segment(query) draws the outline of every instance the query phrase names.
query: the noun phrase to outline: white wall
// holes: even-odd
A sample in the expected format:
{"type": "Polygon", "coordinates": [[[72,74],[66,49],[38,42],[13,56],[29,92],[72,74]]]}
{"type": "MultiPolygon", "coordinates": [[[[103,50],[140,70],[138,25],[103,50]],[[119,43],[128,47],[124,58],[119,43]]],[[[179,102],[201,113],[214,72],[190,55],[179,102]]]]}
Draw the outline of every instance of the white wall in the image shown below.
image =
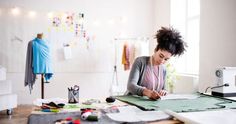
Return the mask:
{"type": "Polygon", "coordinates": [[[236,43],[236,13],[235,15],[236,7],[236,0],[201,0],[201,8],[200,31],[200,68],[199,83],[200,81],[199,90],[200,92],[204,92],[206,87],[215,85],[215,69],[222,66],[236,66],[236,57],[235,53],[236,43]]]}
{"type": "MultiPolygon", "coordinates": [[[[155,6],[153,10],[155,16],[154,17],[153,29],[152,29],[154,33],[153,32],[153,36],[154,36],[158,29],[159,29],[164,26],[165,27],[166,25],[166,27],[170,26],[170,0],[155,0],[154,4],[155,6]]],[[[155,48],[157,44],[156,38],[155,40],[152,40],[154,41],[150,43],[150,51],[151,55],[153,53],[155,48]]]]}
{"type": "MultiPolygon", "coordinates": [[[[67,87],[77,84],[81,86],[80,95],[83,98],[92,98],[105,97],[109,95],[109,90],[112,79],[114,60],[114,43],[113,39],[118,37],[122,30],[127,37],[152,37],[161,26],[169,26],[170,22],[170,0],[85,0],[72,0],[69,2],[62,0],[41,0],[40,3],[35,4],[36,0],[22,0],[20,1],[14,0],[8,1],[0,1],[0,44],[0,64],[8,68],[7,78],[13,82],[13,92],[18,95],[18,104],[30,104],[34,100],[41,97],[40,76],[37,80],[31,95],[29,92],[28,87],[24,87],[24,74],[26,49],[28,41],[34,38],[37,33],[43,31],[46,39],[48,39],[53,45],[54,75],[49,84],[45,84],[45,98],[58,97],[67,98],[67,87]],[[86,23],[85,27],[89,34],[96,37],[93,41],[89,42],[89,49],[86,49],[86,42],[82,41],[72,48],[73,59],[64,61],[62,51],[62,44],[66,42],[73,41],[74,39],[67,40],[68,37],[59,32],[49,32],[47,28],[49,24],[47,19],[44,15],[51,11],[62,12],[84,12],[86,23]],[[18,17],[13,17],[9,12],[9,8],[14,6],[22,7],[25,12],[32,9],[39,13],[35,19],[29,19],[24,14],[18,17]],[[122,24],[118,22],[114,25],[110,25],[106,22],[111,19],[119,20],[120,17],[126,17],[127,22],[122,24]],[[99,20],[101,23],[100,27],[93,25],[94,20],[99,20]],[[24,41],[11,40],[16,36],[20,38],[24,41]]],[[[176,82],[176,88],[173,92],[180,93],[193,92],[195,89],[196,80],[188,76],[181,76],[180,81],[176,82]]],[[[123,71],[123,67],[121,64],[121,53],[123,41],[119,41],[118,46],[117,60],[118,70],[118,79],[120,84],[120,88],[124,91],[126,87],[129,71],[123,71]]],[[[156,44],[156,40],[150,39],[150,54],[152,54],[156,44]]]]}
{"type": "MultiPolygon", "coordinates": [[[[0,64],[7,68],[7,79],[12,80],[13,88],[13,92],[18,95],[18,103],[21,104],[30,103],[37,98],[41,98],[40,83],[40,76],[37,80],[31,95],[29,92],[28,87],[24,87],[24,78],[26,49],[28,41],[32,40],[38,32],[44,32],[45,36],[45,39],[49,40],[52,44],[54,68],[55,73],[49,84],[45,84],[45,98],[58,97],[67,98],[67,87],[77,84],[81,86],[80,95],[81,97],[88,98],[105,97],[109,95],[109,88],[112,80],[112,76],[114,61],[114,43],[113,39],[119,37],[121,31],[127,37],[142,37],[151,36],[155,33],[153,32],[154,4],[154,0],[72,0],[68,1],[64,0],[42,0],[39,2],[35,0],[9,0],[5,1],[0,1],[0,28],[0,64]],[[47,13],[52,11],[61,12],[83,12],[85,15],[85,27],[89,35],[94,36],[94,40],[89,42],[89,49],[86,48],[87,43],[84,41],[77,41],[63,33],[49,30],[50,22],[46,16],[47,13]],[[62,47],[63,43],[67,43],[74,40],[78,43],[72,49],[73,58],[70,60],[63,60],[62,47]],[[13,6],[17,6],[22,9],[20,16],[16,17],[11,15],[10,10],[13,6]],[[26,14],[29,10],[33,10],[37,12],[36,18],[29,19],[26,14]],[[113,25],[109,25],[108,22],[111,18],[118,22],[113,25]],[[124,16],[128,21],[125,23],[120,23],[119,19],[124,16]],[[101,25],[97,26],[93,25],[95,20],[100,21],[101,25]],[[19,38],[23,41],[16,40],[15,37],[19,38]]],[[[119,44],[117,59],[119,82],[123,90],[125,90],[129,71],[123,71],[123,67],[121,64],[121,55],[123,40],[117,44],[119,44]]]]}

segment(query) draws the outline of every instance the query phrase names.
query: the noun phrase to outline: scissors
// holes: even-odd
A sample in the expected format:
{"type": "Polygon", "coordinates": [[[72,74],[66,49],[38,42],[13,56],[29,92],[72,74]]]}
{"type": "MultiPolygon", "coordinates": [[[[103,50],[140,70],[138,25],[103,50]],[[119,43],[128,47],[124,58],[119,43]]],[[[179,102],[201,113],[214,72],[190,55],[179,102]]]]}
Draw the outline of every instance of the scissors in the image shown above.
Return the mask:
{"type": "Polygon", "coordinates": [[[73,90],[77,91],[81,88],[77,85],[74,85],[74,86],[73,90]]]}

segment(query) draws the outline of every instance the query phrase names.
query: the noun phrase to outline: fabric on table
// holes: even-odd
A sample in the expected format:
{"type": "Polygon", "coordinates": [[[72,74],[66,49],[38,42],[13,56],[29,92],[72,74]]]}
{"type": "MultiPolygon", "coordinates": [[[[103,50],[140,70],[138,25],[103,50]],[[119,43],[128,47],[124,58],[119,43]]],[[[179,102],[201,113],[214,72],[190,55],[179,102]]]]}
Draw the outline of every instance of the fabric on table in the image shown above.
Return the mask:
{"type": "Polygon", "coordinates": [[[159,100],[155,101],[151,100],[146,97],[136,96],[138,95],[132,95],[116,96],[116,99],[136,106],[144,110],[171,110],[177,112],[190,112],[205,111],[223,109],[227,109],[236,108],[236,101],[226,99],[217,97],[204,95],[196,93],[196,94],[194,95],[199,96],[194,99],[175,99],[159,100]]]}

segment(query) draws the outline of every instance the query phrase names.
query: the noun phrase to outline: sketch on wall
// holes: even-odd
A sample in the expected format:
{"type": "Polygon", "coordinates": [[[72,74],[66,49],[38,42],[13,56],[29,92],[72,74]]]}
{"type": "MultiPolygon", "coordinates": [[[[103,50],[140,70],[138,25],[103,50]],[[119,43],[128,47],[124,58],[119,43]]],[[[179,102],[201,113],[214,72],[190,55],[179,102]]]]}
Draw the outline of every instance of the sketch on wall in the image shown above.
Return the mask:
{"type": "Polygon", "coordinates": [[[86,31],[84,27],[84,13],[67,12],[56,12],[58,13],[53,13],[53,16],[50,18],[51,24],[49,28],[49,31],[53,30],[58,31],[70,32],[74,34],[75,37],[81,37],[85,38],[86,36],[86,31]]]}

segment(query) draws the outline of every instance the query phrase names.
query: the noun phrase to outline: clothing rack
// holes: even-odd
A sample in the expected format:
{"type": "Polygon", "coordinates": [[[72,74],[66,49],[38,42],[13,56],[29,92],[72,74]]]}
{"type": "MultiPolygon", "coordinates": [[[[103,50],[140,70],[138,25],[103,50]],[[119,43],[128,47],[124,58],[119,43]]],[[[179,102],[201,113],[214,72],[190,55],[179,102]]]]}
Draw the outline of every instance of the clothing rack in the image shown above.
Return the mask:
{"type": "Polygon", "coordinates": [[[119,41],[132,40],[136,40],[148,42],[150,39],[150,37],[122,37],[124,38],[120,37],[118,38],[114,38],[115,43],[114,41],[115,53],[115,59],[114,72],[116,72],[117,62],[116,64],[117,60],[117,43],[115,42],[119,41]]]}
{"type": "Polygon", "coordinates": [[[114,38],[114,47],[115,51],[114,55],[115,53],[114,58],[115,56],[114,64],[113,69],[114,67],[112,78],[111,88],[110,91],[111,95],[115,95],[113,93],[114,91],[113,86],[119,86],[118,78],[117,69],[117,43],[115,42],[119,41],[132,40],[138,40],[147,42],[150,38],[148,37],[129,37],[123,38],[119,37],[121,38],[114,38]]]}

